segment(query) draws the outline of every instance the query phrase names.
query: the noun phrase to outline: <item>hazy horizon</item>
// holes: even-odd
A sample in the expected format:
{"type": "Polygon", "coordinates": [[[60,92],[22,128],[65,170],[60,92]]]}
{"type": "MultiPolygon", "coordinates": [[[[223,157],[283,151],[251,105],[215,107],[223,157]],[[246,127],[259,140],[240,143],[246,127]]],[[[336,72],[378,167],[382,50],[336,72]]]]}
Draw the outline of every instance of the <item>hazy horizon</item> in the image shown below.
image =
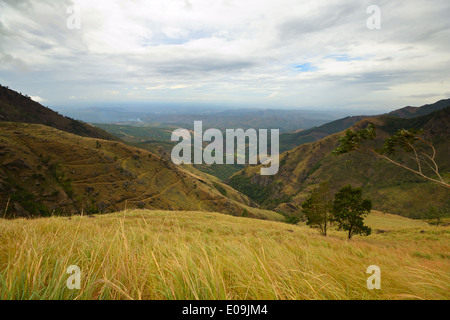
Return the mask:
{"type": "Polygon", "coordinates": [[[450,97],[450,87],[447,79],[450,68],[449,50],[450,44],[450,3],[446,1],[364,1],[356,3],[350,0],[332,1],[221,1],[191,0],[157,1],[68,1],[25,1],[0,1],[0,83],[29,95],[35,100],[58,111],[75,107],[82,108],[100,105],[198,106],[223,109],[248,108],[346,111],[349,115],[383,113],[406,106],[419,106],[450,97]],[[369,28],[368,23],[374,17],[373,4],[380,9],[379,28],[369,28]]]}

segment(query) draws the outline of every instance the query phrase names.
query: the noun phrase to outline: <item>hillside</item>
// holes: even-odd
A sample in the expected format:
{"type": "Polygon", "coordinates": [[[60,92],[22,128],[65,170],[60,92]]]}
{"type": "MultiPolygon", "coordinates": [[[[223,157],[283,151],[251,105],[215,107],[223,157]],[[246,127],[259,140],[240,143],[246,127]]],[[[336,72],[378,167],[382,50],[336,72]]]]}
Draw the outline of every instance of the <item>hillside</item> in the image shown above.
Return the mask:
{"type": "Polygon", "coordinates": [[[444,99],[432,104],[428,104],[420,107],[412,107],[410,106],[395,110],[387,114],[390,116],[394,116],[404,118],[410,118],[417,117],[429,114],[436,111],[443,109],[450,105],[450,99],[444,99]]]}
{"type": "MultiPolygon", "coordinates": [[[[155,124],[145,123],[137,125],[121,124],[108,124],[96,123],[95,126],[104,129],[128,144],[135,147],[147,150],[158,155],[171,162],[170,154],[172,149],[177,143],[171,141],[171,133],[179,127],[171,125],[155,124]]],[[[231,165],[205,164],[194,164],[190,167],[194,167],[199,172],[203,172],[216,177],[223,181],[242,169],[244,165],[235,164],[231,165]]],[[[206,146],[208,142],[203,145],[206,146]]]]}
{"type": "Polygon", "coordinates": [[[307,143],[313,142],[321,139],[329,135],[346,129],[350,127],[359,121],[369,117],[370,116],[352,116],[336,120],[325,124],[318,127],[314,127],[306,130],[295,132],[282,133],[280,136],[280,152],[288,151],[302,144],[307,143]]]}
{"type": "MultiPolygon", "coordinates": [[[[288,151],[302,144],[317,141],[331,134],[337,133],[349,128],[358,122],[372,116],[366,116],[362,115],[360,116],[350,116],[330,122],[320,126],[297,132],[288,132],[280,134],[280,152],[288,151]]],[[[443,99],[432,104],[428,104],[420,107],[406,107],[395,110],[385,115],[394,117],[405,118],[412,118],[426,115],[445,108],[450,105],[450,99],[443,99]]]]}
{"type": "MultiPolygon", "coordinates": [[[[374,208],[378,210],[413,217],[418,217],[432,206],[443,206],[445,200],[449,198],[449,192],[445,188],[426,181],[407,171],[367,154],[355,153],[349,156],[334,157],[331,152],[338,144],[338,137],[344,135],[344,131],[326,137],[313,143],[304,144],[290,151],[283,153],[280,157],[280,169],[276,176],[262,177],[256,173],[260,171],[258,166],[249,167],[231,177],[228,183],[234,188],[246,194],[251,198],[268,208],[291,213],[299,212],[299,207],[313,187],[324,181],[329,181],[332,191],[336,191],[346,184],[357,186],[362,186],[366,196],[373,200],[374,208]]],[[[380,144],[384,138],[402,128],[423,128],[432,139],[437,151],[437,161],[440,165],[440,170],[448,180],[450,169],[449,147],[450,129],[450,107],[425,116],[407,119],[385,116],[376,117],[363,120],[354,125],[353,129],[366,127],[369,121],[375,124],[377,128],[377,143],[380,144]]]]}
{"type": "Polygon", "coordinates": [[[449,227],[433,227],[421,222],[373,211],[366,222],[375,230],[369,237],[355,237],[349,242],[342,232],[331,230],[328,237],[320,236],[316,231],[305,226],[243,218],[208,212],[128,210],[123,212],[89,217],[83,216],[34,219],[0,220],[0,299],[174,299],[178,300],[193,299],[253,300],[354,299],[450,299],[449,227]],[[367,290],[367,269],[371,264],[381,267],[381,290],[367,290]],[[66,272],[69,265],[77,265],[82,273],[80,290],[69,290],[65,284],[69,276],[66,272]]]}
{"type": "Polygon", "coordinates": [[[283,219],[283,217],[273,212],[261,210],[250,206],[255,204],[245,196],[220,182],[212,182],[187,171],[147,151],[128,146],[120,142],[82,137],[42,125],[5,122],[0,122],[0,207],[4,216],[47,216],[53,214],[100,213],[116,211],[126,208],[146,208],[151,209],[216,211],[236,215],[247,215],[251,217],[267,219],[283,219]]]}
{"type": "Polygon", "coordinates": [[[34,101],[30,98],[8,88],[0,85],[0,122],[11,122],[28,123],[41,124],[67,132],[87,137],[111,140],[118,140],[113,135],[103,130],[90,125],[86,123],[63,116],[52,110],[34,101]]]}

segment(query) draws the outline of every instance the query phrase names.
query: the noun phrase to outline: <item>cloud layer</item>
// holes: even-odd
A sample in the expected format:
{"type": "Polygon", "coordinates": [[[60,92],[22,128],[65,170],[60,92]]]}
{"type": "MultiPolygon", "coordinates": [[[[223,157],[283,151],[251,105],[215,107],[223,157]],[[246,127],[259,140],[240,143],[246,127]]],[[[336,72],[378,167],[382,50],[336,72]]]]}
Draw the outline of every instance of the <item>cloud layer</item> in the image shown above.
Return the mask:
{"type": "Polygon", "coordinates": [[[448,77],[450,67],[450,2],[446,0],[374,1],[333,0],[329,1],[270,0],[220,1],[201,0],[57,1],[20,1],[0,1],[0,82],[54,105],[116,101],[183,102],[275,107],[322,108],[345,107],[361,110],[378,108],[382,111],[409,104],[418,105],[450,96],[448,77]],[[374,4],[381,8],[381,30],[369,30],[366,25],[368,7],[374,4]],[[71,15],[67,9],[75,4],[80,10],[81,29],[70,30],[66,24],[71,15]]]}

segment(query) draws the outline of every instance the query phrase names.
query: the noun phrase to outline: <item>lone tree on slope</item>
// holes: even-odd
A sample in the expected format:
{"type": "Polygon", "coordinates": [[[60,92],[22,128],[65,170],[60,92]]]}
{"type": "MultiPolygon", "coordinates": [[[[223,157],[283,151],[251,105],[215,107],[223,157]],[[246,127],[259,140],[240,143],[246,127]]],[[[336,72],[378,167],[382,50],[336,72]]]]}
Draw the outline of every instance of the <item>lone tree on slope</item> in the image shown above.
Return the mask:
{"type": "Polygon", "coordinates": [[[302,204],[303,212],[307,219],[307,225],[313,228],[318,228],[320,233],[325,236],[327,235],[327,228],[332,219],[332,213],[333,203],[330,192],[329,187],[329,182],[322,183],[318,188],[311,191],[309,196],[302,204]]]}
{"type": "Polygon", "coordinates": [[[349,185],[342,188],[335,196],[333,204],[333,220],[337,222],[338,228],[340,230],[348,231],[348,239],[350,240],[352,236],[358,234],[367,236],[371,234],[371,228],[364,225],[364,217],[369,214],[372,207],[372,202],[367,199],[362,199],[362,188],[353,188],[349,185]]]}

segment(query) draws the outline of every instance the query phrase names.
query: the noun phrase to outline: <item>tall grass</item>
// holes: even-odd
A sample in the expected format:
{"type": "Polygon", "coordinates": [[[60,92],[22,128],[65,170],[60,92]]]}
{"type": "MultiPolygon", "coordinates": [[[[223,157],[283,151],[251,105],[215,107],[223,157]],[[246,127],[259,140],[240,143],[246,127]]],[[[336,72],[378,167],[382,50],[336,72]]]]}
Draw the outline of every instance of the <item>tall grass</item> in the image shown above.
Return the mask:
{"type": "MultiPolygon", "coordinates": [[[[0,299],[406,299],[449,299],[450,293],[449,227],[409,226],[403,230],[398,222],[387,232],[364,238],[355,237],[350,243],[344,235],[332,230],[330,237],[321,237],[317,232],[306,227],[202,212],[176,212],[133,210],[91,218],[82,215],[70,218],[54,217],[32,220],[0,220],[0,299]],[[374,264],[381,268],[381,290],[368,290],[366,268],[374,264]],[[70,265],[78,265],[81,270],[81,289],[69,290],[65,284],[69,276],[66,271],[70,265]]],[[[379,227],[381,219],[375,219],[379,227]]]]}

